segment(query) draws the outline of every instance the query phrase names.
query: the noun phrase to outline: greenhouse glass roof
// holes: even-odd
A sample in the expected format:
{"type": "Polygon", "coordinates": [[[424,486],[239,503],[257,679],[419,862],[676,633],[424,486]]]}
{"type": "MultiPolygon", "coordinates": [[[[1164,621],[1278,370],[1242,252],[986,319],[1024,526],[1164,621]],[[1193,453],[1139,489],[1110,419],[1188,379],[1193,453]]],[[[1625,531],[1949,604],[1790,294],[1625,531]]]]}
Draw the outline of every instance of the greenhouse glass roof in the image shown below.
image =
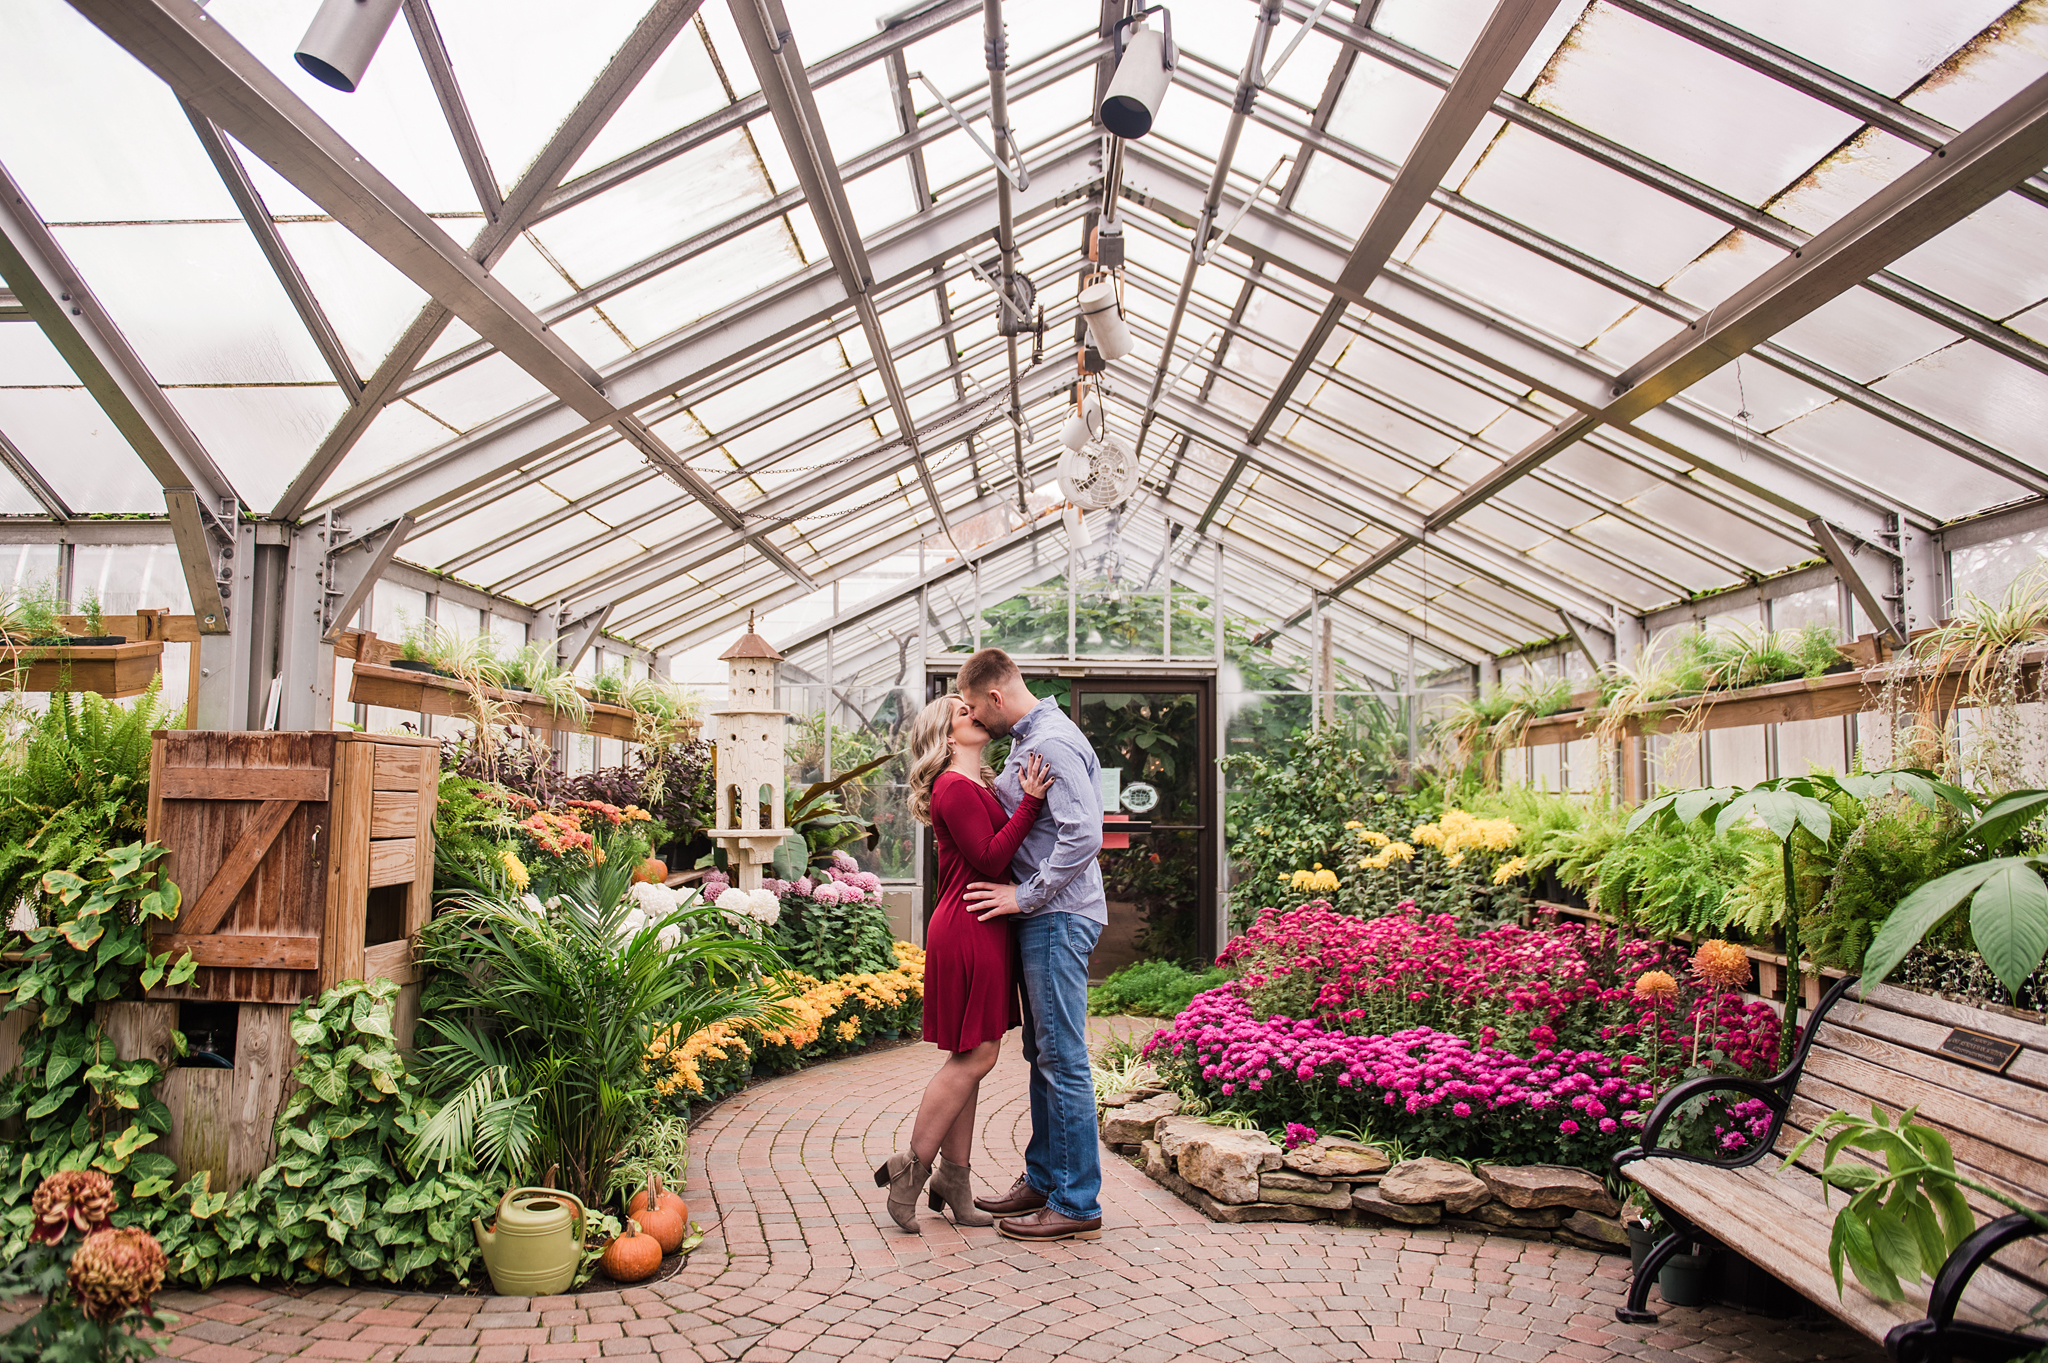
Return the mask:
{"type": "MultiPolygon", "coordinates": [[[[919,588],[944,561],[979,556],[977,596],[1043,585],[1069,570],[1056,475],[1076,371],[1076,298],[1112,175],[1126,261],[1117,280],[1135,346],[1100,375],[1107,430],[1139,455],[1141,490],[1080,533],[1117,538],[1123,563],[1190,592],[1210,592],[1223,546],[1230,594],[1283,623],[1331,597],[1356,664],[1382,679],[1499,653],[1819,560],[1851,564],[1902,625],[1933,619],[1915,564],[1945,526],[2048,493],[2048,7],[1986,0],[1714,0],[1184,0],[1169,7],[1179,66],[1150,136],[1110,139],[1095,117],[1124,0],[941,0],[889,15],[826,1],[409,1],[355,94],[320,85],[292,60],[315,5],[219,0],[0,0],[0,515],[34,521],[175,512],[188,492],[206,513],[322,527],[332,548],[397,529],[399,559],[569,617],[608,604],[607,629],[663,652],[724,638],[744,616],[865,573],[919,588]],[[1005,278],[1032,283],[1044,333],[1005,334],[1005,278]],[[995,23],[1008,134],[992,123],[987,23],[995,23]]],[[[847,602],[840,614],[885,654],[908,627],[847,602]]]]}

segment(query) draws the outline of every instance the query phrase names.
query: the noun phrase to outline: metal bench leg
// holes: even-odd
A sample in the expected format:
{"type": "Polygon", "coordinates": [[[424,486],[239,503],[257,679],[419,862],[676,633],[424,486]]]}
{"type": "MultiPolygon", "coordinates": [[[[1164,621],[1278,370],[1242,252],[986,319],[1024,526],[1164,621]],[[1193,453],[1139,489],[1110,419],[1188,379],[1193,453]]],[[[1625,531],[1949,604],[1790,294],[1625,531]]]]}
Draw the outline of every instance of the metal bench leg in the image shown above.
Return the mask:
{"type": "Polygon", "coordinates": [[[1618,1322],[1633,1324],[1656,1324],[1659,1318],[1657,1313],[1647,1310],[1647,1296],[1661,1269],[1692,1236],[1691,1230],[1672,1230],[1649,1250],[1640,1269],[1636,1271],[1625,1306],[1614,1309],[1618,1322]]]}

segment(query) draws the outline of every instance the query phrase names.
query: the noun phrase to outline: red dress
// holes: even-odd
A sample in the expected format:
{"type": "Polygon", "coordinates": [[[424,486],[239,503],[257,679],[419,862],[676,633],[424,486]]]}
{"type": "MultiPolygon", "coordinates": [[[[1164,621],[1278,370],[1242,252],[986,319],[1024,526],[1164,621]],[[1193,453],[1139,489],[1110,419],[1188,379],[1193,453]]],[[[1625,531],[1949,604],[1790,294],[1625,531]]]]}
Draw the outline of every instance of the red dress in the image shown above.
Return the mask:
{"type": "Polygon", "coordinates": [[[1011,883],[1011,860],[1043,804],[1038,797],[1027,796],[1007,821],[997,796],[978,781],[950,769],[938,775],[931,797],[932,824],[938,852],[939,899],[927,933],[923,1037],[948,1051],[965,1052],[1022,1024],[1014,983],[1012,927],[1007,916],[982,923],[963,901],[967,886],[974,881],[1011,883]]]}

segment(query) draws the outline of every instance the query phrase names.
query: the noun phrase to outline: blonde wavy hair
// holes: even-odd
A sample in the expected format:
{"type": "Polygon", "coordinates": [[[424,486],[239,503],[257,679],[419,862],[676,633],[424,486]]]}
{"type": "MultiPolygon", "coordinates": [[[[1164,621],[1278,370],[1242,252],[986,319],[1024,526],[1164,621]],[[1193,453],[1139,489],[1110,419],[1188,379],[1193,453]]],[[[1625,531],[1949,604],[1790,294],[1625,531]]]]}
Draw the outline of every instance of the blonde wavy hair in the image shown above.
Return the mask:
{"type": "MultiPolygon", "coordinates": [[[[953,745],[950,736],[956,706],[962,702],[958,693],[948,693],[928,703],[912,723],[909,738],[911,811],[917,822],[931,825],[931,798],[938,776],[952,765],[953,745]]],[[[995,770],[984,762],[980,770],[983,784],[992,784],[996,776],[995,770]]]]}

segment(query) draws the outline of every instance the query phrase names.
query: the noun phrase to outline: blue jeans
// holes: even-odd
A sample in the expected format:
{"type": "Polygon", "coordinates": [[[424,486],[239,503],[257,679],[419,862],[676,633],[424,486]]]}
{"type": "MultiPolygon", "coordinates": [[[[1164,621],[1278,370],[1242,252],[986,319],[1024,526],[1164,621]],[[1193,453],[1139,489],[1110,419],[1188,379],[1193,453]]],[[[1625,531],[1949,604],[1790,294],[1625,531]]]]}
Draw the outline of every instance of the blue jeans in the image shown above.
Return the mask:
{"type": "Polygon", "coordinates": [[[1070,912],[1043,912],[1017,919],[1017,937],[1023,972],[1023,1056],[1031,1066],[1029,1089],[1032,1132],[1026,1152],[1026,1176],[1031,1185],[1045,1195],[1053,1212],[1080,1221],[1100,1218],[1101,1172],[1093,1084],[1086,1042],[1088,962],[1102,927],[1070,912]]]}

